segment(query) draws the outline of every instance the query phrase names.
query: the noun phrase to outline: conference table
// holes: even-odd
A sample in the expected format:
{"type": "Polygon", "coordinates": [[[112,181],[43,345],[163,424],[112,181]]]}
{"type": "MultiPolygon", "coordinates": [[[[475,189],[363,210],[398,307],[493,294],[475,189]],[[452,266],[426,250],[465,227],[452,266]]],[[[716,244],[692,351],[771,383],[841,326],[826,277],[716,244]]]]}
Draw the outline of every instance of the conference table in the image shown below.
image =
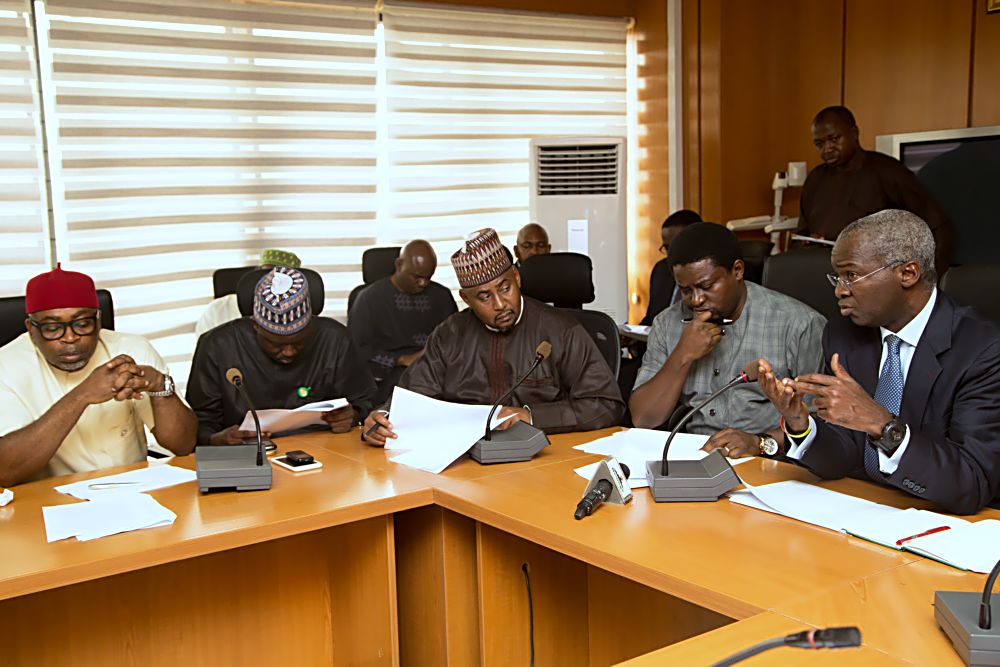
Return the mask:
{"type": "MultiPolygon", "coordinates": [[[[4,665],[527,665],[533,648],[536,665],[705,665],[757,642],[813,627],[859,625],[864,646],[840,651],[775,650],[755,658],[751,664],[962,665],[933,618],[934,590],[980,590],[986,577],[731,502],[656,504],[646,489],[637,489],[630,505],[605,505],[581,522],[571,515],[587,483],[573,469],[601,458],[572,448],[615,430],[551,436],[552,444],[531,462],[482,466],[464,456],[438,476],[390,462],[391,453],[362,444],[357,429],[347,434],[313,433],[277,439],[279,450],[304,449],[324,464],[321,469],[296,474],[276,466],[270,491],[199,494],[194,481],[150,492],[178,516],[174,524],[87,541],[46,542],[41,507],[78,501],[53,490],[58,485],[155,463],[61,477],[15,486],[15,501],[0,510],[0,662],[4,665]]],[[[756,458],[735,468],[752,485],[797,479],[897,507],[933,508],[918,498],[856,480],[821,481],[797,466],[756,458]]],[[[194,468],[194,456],[169,459],[171,465],[194,468]]],[[[987,509],[972,519],[1000,518],[1000,511],[987,509]]]]}

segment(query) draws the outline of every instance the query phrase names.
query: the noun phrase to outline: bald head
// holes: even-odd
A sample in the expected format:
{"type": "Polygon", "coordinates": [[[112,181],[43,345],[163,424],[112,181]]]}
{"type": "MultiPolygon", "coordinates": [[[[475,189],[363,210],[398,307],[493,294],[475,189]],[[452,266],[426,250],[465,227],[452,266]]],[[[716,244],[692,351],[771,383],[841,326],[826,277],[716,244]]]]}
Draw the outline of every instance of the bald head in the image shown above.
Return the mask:
{"type": "Polygon", "coordinates": [[[539,254],[547,254],[551,251],[551,247],[547,233],[543,227],[536,223],[529,223],[520,229],[517,235],[517,240],[514,249],[514,253],[518,261],[522,262],[526,260],[530,257],[539,254]]]}
{"type": "Polygon", "coordinates": [[[426,241],[417,239],[410,242],[404,246],[399,257],[395,261],[395,272],[392,277],[393,284],[399,289],[410,294],[417,294],[422,293],[430,282],[437,267],[437,257],[431,245],[426,241]]]}

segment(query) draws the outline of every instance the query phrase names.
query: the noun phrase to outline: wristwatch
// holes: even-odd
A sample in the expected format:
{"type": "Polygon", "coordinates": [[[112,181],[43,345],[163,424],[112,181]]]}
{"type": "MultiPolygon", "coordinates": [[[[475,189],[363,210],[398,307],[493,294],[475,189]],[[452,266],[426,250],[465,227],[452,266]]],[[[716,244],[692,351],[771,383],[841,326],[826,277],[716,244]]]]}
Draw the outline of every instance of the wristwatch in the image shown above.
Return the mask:
{"type": "Polygon", "coordinates": [[[151,397],[169,397],[174,395],[175,391],[175,385],[172,377],[168,374],[164,374],[164,387],[162,391],[147,391],[146,394],[151,397]]]}
{"type": "Polygon", "coordinates": [[[767,433],[761,433],[757,436],[759,439],[759,451],[761,455],[772,456],[776,455],[779,450],[779,445],[776,439],[767,433]]]}
{"type": "Polygon", "coordinates": [[[893,455],[898,448],[902,443],[907,431],[907,426],[898,416],[893,415],[892,419],[882,427],[880,438],[871,439],[872,444],[889,456],[893,455]]]}

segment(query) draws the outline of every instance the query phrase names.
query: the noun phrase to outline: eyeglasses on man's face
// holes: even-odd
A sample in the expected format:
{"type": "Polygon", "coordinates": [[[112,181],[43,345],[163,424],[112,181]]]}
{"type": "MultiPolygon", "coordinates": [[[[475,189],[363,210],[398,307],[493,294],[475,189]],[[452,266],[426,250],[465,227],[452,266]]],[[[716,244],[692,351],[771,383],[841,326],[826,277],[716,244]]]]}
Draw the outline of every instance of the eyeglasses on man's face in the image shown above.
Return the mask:
{"type": "Polygon", "coordinates": [[[88,336],[94,334],[97,329],[98,315],[85,317],[76,319],[69,322],[48,321],[40,322],[29,318],[30,324],[36,328],[44,340],[53,341],[58,340],[64,337],[66,333],[67,327],[71,329],[73,333],[79,336],[88,336]]]}
{"type": "Polygon", "coordinates": [[[848,278],[843,278],[836,274],[825,274],[831,285],[835,288],[839,285],[851,292],[852,286],[873,275],[887,268],[896,266],[905,262],[894,262],[883,266],[860,277],[850,278],[851,275],[857,275],[852,272],[847,273],[848,278]]]}

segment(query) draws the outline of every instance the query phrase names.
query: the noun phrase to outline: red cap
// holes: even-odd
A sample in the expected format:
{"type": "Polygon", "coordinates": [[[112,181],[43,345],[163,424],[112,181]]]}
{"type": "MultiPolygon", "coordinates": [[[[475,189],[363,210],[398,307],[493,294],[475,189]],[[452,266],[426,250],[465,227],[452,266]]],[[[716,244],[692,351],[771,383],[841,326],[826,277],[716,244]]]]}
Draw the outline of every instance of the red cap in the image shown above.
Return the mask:
{"type": "Polygon", "coordinates": [[[26,313],[30,314],[51,309],[68,308],[99,308],[95,285],[90,277],[82,273],[62,270],[58,263],[56,268],[51,271],[37,275],[27,282],[25,305],[26,313]]]}

